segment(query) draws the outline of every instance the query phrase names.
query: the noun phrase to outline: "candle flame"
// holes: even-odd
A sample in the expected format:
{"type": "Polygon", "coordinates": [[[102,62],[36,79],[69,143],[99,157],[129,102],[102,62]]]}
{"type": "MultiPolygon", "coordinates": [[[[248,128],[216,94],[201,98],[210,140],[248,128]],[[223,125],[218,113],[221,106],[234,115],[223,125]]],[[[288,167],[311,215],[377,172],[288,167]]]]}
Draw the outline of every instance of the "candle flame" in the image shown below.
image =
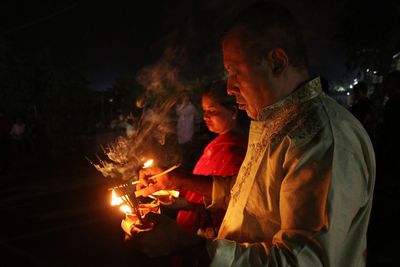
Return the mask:
{"type": "Polygon", "coordinates": [[[119,206],[120,210],[122,211],[126,214],[130,214],[132,213],[132,209],[127,205],[122,203],[124,203],[124,202],[121,197],[117,196],[117,195],[114,189],[112,191],[112,196],[111,205],[114,206],[119,206]]]}
{"type": "Polygon", "coordinates": [[[112,190],[111,205],[114,206],[121,205],[123,202],[122,198],[117,196],[117,194],[116,194],[114,189],[112,190]]]}
{"type": "Polygon", "coordinates": [[[132,211],[130,207],[126,205],[121,205],[120,208],[120,210],[124,212],[126,214],[131,214],[132,212],[132,211]]]}
{"type": "Polygon", "coordinates": [[[152,159],[147,160],[143,165],[143,168],[147,168],[151,166],[153,164],[154,160],[152,159]]]}

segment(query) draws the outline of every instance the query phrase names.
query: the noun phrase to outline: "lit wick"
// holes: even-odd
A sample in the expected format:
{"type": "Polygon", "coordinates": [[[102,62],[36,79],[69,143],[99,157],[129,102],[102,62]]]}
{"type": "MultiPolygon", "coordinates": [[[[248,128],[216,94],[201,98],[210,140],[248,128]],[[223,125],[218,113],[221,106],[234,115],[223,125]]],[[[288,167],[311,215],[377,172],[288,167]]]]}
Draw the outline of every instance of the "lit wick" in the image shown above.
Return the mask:
{"type": "Polygon", "coordinates": [[[152,166],[152,165],[154,161],[153,159],[150,159],[146,161],[143,165],[143,169],[147,168],[151,166],[152,166]]]}

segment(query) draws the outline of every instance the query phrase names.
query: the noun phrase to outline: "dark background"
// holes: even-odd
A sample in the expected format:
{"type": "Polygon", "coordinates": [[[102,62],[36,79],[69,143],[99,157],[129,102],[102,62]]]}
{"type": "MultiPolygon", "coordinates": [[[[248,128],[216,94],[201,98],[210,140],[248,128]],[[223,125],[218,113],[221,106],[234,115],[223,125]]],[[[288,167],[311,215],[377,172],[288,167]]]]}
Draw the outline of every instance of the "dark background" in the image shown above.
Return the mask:
{"type": "MultiPolygon", "coordinates": [[[[21,116],[30,129],[23,154],[15,154],[12,149],[0,151],[7,165],[0,172],[0,209],[1,213],[0,252],[5,266],[81,266],[88,265],[111,266],[165,266],[165,259],[148,259],[126,246],[120,224],[123,215],[109,204],[109,181],[96,171],[86,158],[92,159],[101,152],[100,147],[108,144],[121,133],[109,128],[109,124],[118,114],[139,116],[141,112],[135,104],[138,97],[149,91],[157,93],[174,92],[184,89],[190,90],[194,100],[198,100],[198,91],[211,80],[223,75],[219,37],[227,22],[240,10],[253,1],[229,1],[225,0],[207,1],[68,1],[1,1],[0,8],[0,104],[10,122],[21,116]]],[[[393,55],[400,52],[400,6],[398,1],[349,1],[287,0],[282,2],[292,9],[302,24],[309,53],[312,73],[321,75],[326,79],[331,94],[346,99],[346,93],[351,91],[349,85],[355,78],[367,80],[372,90],[380,87],[376,79],[393,69],[393,55]],[[377,70],[376,76],[369,76],[365,69],[377,70]],[[340,86],[344,88],[344,92],[335,91],[340,86]]],[[[398,212],[395,202],[397,183],[391,184],[382,179],[374,209],[369,237],[369,266],[394,266],[395,246],[390,237],[397,226],[393,218],[398,212]]],[[[197,149],[202,150],[204,142],[199,142],[197,149]]]]}
{"type": "MultiPolygon", "coordinates": [[[[2,17],[1,32],[8,46],[24,53],[36,53],[42,49],[50,49],[82,68],[94,89],[103,90],[111,86],[113,79],[125,73],[133,74],[146,65],[153,63],[162,56],[163,50],[167,47],[173,47],[184,53],[184,59],[180,58],[181,62],[188,63],[187,58],[194,58],[207,55],[207,53],[220,53],[219,49],[218,36],[227,21],[239,10],[251,2],[247,1],[199,1],[151,1],[117,1],[116,3],[91,1],[35,1],[10,1],[2,4],[2,17]]],[[[344,71],[344,50],[337,41],[332,40],[335,33],[335,24],[339,19],[339,10],[343,3],[338,5],[332,2],[305,1],[302,5],[295,1],[283,1],[293,7],[304,23],[313,63],[316,68],[324,66],[322,71],[330,78],[338,79],[344,71]]],[[[212,68],[221,62],[189,62],[190,65],[207,64],[212,68]]]]}

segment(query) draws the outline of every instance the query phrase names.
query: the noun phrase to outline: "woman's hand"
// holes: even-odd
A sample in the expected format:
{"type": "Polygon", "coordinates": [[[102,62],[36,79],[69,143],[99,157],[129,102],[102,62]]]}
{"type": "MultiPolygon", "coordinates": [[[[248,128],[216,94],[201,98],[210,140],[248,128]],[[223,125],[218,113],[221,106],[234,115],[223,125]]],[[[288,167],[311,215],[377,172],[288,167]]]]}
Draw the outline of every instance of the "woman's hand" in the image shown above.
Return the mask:
{"type": "Polygon", "coordinates": [[[149,167],[151,168],[141,169],[139,173],[139,182],[136,187],[136,193],[135,191],[136,196],[143,196],[145,197],[152,194],[157,191],[164,190],[170,190],[179,189],[181,186],[180,178],[175,172],[171,172],[155,177],[154,176],[164,171],[157,167],[149,167]]]}

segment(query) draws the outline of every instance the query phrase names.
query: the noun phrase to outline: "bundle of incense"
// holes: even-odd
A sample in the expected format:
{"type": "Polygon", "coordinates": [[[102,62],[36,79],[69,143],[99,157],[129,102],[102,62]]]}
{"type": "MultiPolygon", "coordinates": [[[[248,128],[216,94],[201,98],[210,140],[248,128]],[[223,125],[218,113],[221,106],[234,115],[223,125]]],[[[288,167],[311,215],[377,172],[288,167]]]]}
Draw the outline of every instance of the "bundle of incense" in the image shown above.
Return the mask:
{"type": "Polygon", "coordinates": [[[130,207],[138,218],[138,219],[142,224],[142,219],[139,208],[139,203],[134,194],[130,194],[128,190],[127,189],[127,185],[116,188],[116,190],[121,192],[121,198],[125,203],[127,205],[130,207]]]}
{"type": "Polygon", "coordinates": [[[108,188],[107,190],[109,190],[109,191],[117,189],[117,190],[122,187],[127,188],[127,189],[129,192],[130,193],[134,191],[134,185],[138,184],[139,182],[140,181],[135,181],[129,182],[128,180],[128,182],[118,185],[108,188]]]}

